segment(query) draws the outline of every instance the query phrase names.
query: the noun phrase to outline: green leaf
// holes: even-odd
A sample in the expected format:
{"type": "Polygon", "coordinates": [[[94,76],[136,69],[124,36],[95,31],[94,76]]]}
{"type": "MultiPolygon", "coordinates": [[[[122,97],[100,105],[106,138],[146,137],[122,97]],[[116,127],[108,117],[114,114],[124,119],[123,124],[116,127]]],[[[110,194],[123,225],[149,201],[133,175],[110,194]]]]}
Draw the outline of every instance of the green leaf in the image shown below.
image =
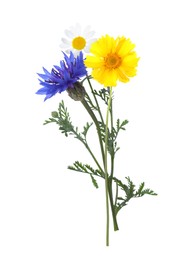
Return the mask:
{"type": "Polygon", "coordinates": [[[98,184],[96,180],[92,175],[91,173],[90,176],[92,180],[92,182],[95,188],[99,188],[98,184]]]}
{"type": "Polygon", "coordinates": [[[135,190],[135,186],[132,181],[131,181],[129,177],[125,177],[127,180],[128,184],[127,195],[126,193],[128,200],[132,198],[134,195],[135,190]]]}
{"type": "Polygon", "coordinates": [[[127,183],[128,184],[125,184],[117,178],[113,177],[113,179],[119,187],[123,190],[125,194],[125,198],[119,196],[117,199],[118,202],[116,203],[115,207],[116,215],[120,210],[121,208],[127,205],[128,201],[132,198],[141,197],[146,194],[151,195],[157,195],[153,190],[149,189],[144,189],[145,185],[145,184],[143,181],[140,185],[137,191],[135,190],[135,186],[134,184],[129,177],[126,177],[127,183]]]}
{"type": "Polygon", "coordinates": [[[73,165],[74,166],[68,166],[68,169],[73,170],[79,172],[86,173],[90,175],[93,185],[97,188],[98,188],[98,184],[95,178],[93,177],[95,176],[104,178],[104,177],[103,173],[98,170],[99,169],[95,170],[90,166],[91,165],[80,163],[82,162],[76,161],[75,161],[73,165]]]}
{"type": "Polygon", "coordinates": [[[88,131],[93,124],[94,123],[88,123],[88,121],[84,127],[84,129],[82,133],[85,137],[86,137],[86,136],[88,132],[88,131]]]}
{"type": "Polygon", "coordinates": [[[93,91],[94,95],[100,97],[102,101],[104,101],[107,106],[108,104],[109,97],[109,93],[108,89],[102,88],[104,89],[98,90],[100,91],[95,90],[93,91]]]}
{"type": "Polygon", "coordinates": [[[140,185],[138,190],[136,191],[135,196],[136,197],[141,197],[145,195],[145,194],[149,195],[153,195],[155,196],[158,194],[156,193],[152,190],[147,188],[148,189],[144,189],[145,185],[145,184],[143,181],[140,185]]]}
{"type": "Polygon", "coordinates": [[[124,120],[121,124],[119,128],[120,129],[124,130],[126,129],[122,126],[124,126],[130,122],[128,120],[124,120]]]}
{"type": "MultiPolygon", "coordinates": [[[[59,106],[58,111],[55,111],[51,113],[52,117],[45,121],[44,124],[53,123],[57,123],[55,124],[59,125],[59,130],[63,133],[64,133],[67,138],[70,135],[74,135],[74,137],[81,141],[84,144],[86,144],[86,140],[82,134],[78,132],[78,127],[74,127],[71,121],[71,119],[69,113],[67,109],[64,105],[64,103],[62,100],[59,104],[59,106]]],[[[91,124],[87,123],[84,129],[83,133],[86,135],[89,128],[90,128],[91,124]]]]}
{"type": "Polygon", "coordinates": [[[145,184],[146,183],[142,182],[139,187],[138,192],[137,190],[137,194],[141,194],[142,191],[145,185],[145,184]]]}

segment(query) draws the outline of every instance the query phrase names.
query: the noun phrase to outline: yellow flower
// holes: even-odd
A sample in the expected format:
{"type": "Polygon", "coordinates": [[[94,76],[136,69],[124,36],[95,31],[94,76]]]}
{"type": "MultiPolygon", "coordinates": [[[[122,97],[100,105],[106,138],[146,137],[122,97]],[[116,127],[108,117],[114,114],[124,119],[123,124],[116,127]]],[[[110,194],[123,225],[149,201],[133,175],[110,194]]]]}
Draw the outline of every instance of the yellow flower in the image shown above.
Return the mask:
{"type": "Polygon", "coordinates": [[[118,80],[125,83],[129,81],[129,78],[136,75],[136,69],[138,62],[139,58],[137,56],[136,52],[133,50],[135,46],[130,40],[123,37],[118,37],[115,39],[108,35],[100,37],[96,42],[92,43],[90,49],[90,53],[93,54],[86,57],[85,64],[88,68],[92,68],[92,74],[93,78],[102,84],[106,87],[116,86],[118,80]]]}

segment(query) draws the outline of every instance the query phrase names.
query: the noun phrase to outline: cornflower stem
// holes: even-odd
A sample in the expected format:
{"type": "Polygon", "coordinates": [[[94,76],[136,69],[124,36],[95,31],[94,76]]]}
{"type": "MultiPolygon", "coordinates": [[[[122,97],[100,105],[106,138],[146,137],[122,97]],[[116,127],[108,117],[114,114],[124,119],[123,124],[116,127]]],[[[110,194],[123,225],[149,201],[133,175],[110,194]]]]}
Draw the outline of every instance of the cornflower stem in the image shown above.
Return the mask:
{"type": "Polygon", "coordinates": [[[98,101],[94,93],[91,82],[90,81],[89,77],[87,77],[87,80],[89,84],[91,91],[91,92],[93,95],[97,108],[97,110],[100,116],[101,120],[101,121],[103,124],[104,126],[104,120],[102,115],[101,112],[98,102],[98,101]]]}
{"type": "Polygon", "coordinates": [[[111,197],[109,193],[109,185],[108,168],[107,154],[108,152],[108,130],[109,114],[111,105],[112,95],[112,86],[110,89],[110,96],[108,101],[108,105],[106,115],[106,119],[105,136],[105,170],[105,186],[106,204],[106,218],[107,216],[106,225],[106,246],[109,246],[109,197],[111,197]]]}
{"type": "MultiPolygon", "coordinates": [[[[84,98],[82,101],[81,101],[83,105],[91,117],[94,122],[97,129],[97,132],[99,140],[101,151],[103,162],[103,164],[105,160],[104,147],[103,149],[102,137],[100,131],[100,129],[97,118],[96,117],[92,110],[84,98]]],[[[88,94],[87,95],[88,97],[88,94]]]]}

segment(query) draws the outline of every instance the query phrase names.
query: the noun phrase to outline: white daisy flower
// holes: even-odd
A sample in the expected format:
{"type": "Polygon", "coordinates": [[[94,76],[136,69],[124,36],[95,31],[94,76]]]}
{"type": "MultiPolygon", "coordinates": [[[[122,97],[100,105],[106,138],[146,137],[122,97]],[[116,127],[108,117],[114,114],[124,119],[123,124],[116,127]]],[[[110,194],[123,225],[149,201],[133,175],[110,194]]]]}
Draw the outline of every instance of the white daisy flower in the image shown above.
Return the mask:
{"type": "Polygon", "coordinates": [[[62,42],[60,45],[60,46],[65,53],[69,54],[71,50],[75,56],[77,56],[81,50],[82,51],[88,53],[90,48],[91,43],[95,41],[97,39],[93,38],[92,38],[95,33],[95,31],[91,30],[90,26],[88,26],[83,29],[81,28],[80,24],[77,23],[75,26],[71,26],[69,29],[70,30],[65,30],[65,38],[61,38],[62,42]]]}

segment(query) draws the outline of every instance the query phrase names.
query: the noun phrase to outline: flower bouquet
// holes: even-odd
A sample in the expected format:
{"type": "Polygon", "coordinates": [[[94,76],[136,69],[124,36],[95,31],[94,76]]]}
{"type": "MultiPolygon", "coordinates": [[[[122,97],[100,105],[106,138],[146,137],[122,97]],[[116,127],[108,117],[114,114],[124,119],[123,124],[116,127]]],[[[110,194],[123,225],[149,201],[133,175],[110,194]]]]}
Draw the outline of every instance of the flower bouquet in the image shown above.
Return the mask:
{"type": "Polygon", "coordinates": [[[43,68],[44,74],[38,74],[41,87],[36,93],[41,95],[45,95],[45,100],[49,99],[57,93],[61,93],[66,90],[68,94],[74,101],[79,101],[91,118],[91,122],[86,122],[82,131],[75,127],[71,120],[70,116],[64,101],[61,101],[57,111],[52,112],[50,117],[44,124],[54,123],[58,125],[60,130],[66,137],[71,136],[75,137],[83,146],[93,159],[94,166],[76,160],[73,165],[68,167],[69,170],[83,173],[89,175],[95,188],[98,188],[97,178],[103,179],[105,184],[106,222],[106,245],[109,246],[109,220],[111,215],[115,232],[119,229],[118,225],[117,216],[121,209],[126,206],[130,199],[144,196],[146,194],[153,195],[157,195],[153,190],[144,187],[146,183],[142,182],[137,189],[129,176],[125,177],[125,183],[116,176],[114,171],[115,157],[119,149],[117,142],[117,138],[119,134],[125,127],[128,123],[128,120],[113,119],[113,89],[117,84],[118,81],[125,83],[132,77],[136,75],[136,69],[139,59],[134,50],[135,46],[130,39],[123,37],[119,37],[115,38],[108,35],[105,35],[97,39],[93,39],[94,32],[87,26],[83,31],[78,24],[65,31],[65,38],[62,38],[61,48],[65,51],[63,53],[64,57],[60,64],[52,67],[51,72],[43,68]],[[96,135],[101,153],[101,164],[91,148],[92,144],[87,141],[87,134],[93,124],[96,129],[96,135]],[[95,80],[101,84],[101,89],[92,87],[95,80]],[[101,108],[100,103],[103,102],[106,108],[105,115],[101,108]],[[84,86],[87,81],[87,87],[84,86]]]}

